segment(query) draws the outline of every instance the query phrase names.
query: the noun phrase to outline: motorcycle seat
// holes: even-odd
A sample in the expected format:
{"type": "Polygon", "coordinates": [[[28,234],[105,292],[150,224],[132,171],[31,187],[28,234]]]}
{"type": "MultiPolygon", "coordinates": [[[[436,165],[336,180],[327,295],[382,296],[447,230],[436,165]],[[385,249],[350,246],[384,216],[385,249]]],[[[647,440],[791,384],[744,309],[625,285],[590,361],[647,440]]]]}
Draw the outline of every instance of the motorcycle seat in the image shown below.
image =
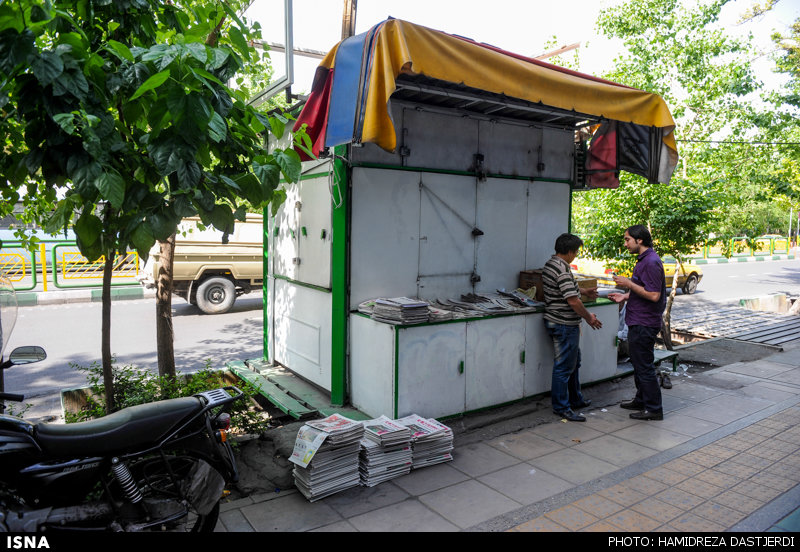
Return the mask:
{"type": "Polygon", "coordinates": [[[55,456],[87,456],[102,455],[155,445],[179,424],[192,415],[202,410],[204,404],[196,397],[183,397],[129,407],[97,419],[71,424],[48,424],[40,423],[35,426],[35,438],[44,453],[55,456]]]}

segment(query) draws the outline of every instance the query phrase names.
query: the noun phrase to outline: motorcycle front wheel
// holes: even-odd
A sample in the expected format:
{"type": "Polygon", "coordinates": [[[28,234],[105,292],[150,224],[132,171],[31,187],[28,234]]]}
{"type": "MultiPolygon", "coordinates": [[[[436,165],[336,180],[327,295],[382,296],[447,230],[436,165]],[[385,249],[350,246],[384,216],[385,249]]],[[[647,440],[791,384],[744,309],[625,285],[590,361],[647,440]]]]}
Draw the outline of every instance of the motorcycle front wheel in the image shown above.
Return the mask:
{"type": "Polygon", "coordinates": [[[199,512],[191,500],[185,500],[192,483],[190,476],[198,463],[206,461],[194,456],[186,455],[166,455],[139,460],[130,467],[145,502],[151,510],[156,507],[155,518],[163,517],[166,521],[149,526],[147,531],[194,532],[213,532],[219,516],[221,496],[213,498],[213,506],[209,508],[207,503],[199,512]],[[170,510],[177,502],[188,507],[188,514],[172,520],[179,513],[170,510]],[[165,508],[159,512],[160,507],[165,508]]]}

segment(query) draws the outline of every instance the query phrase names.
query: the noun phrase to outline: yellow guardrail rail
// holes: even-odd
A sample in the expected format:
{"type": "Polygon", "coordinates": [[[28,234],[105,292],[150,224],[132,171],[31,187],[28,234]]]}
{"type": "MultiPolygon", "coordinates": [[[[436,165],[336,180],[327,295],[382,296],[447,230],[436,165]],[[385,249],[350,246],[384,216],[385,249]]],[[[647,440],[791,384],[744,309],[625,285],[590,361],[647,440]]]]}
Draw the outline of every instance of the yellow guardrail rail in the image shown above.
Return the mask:
{"type": "MultiPolygon", "coordinates": [[[[14,284],[18,292],[36,289],[41,275],[43,291],[48,291],[48,273],[53,284],[58,288],[96,287],[103,276],[105,258],[102,257],[95,261],[90,261],[80,253],[74,241],[52,240],[41,240],[35,249],[24,248],[20,242],[3,242],[3,247],[0,253],[0,269],[14,284]],[[50,262],[46,259],[49,248],[50,262]]],[[[115,256],[112,274],[112,285],[130,285],[136,283],[135,279],[139,272],[139,256],[134,250],[115,256]]]]}

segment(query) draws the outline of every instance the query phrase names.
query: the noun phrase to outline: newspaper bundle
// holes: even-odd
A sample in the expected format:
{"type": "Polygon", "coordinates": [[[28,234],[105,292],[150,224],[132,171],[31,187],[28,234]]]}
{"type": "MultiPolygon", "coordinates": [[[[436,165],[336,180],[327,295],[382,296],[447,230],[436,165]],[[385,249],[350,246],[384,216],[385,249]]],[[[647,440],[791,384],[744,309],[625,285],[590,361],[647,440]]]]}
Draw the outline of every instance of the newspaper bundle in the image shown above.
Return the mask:
{"type": "Polygon", "coordinates": [[[397,420],[397,423],[410,429],[412,434],[412,468],[415,469],[452,460],[453,440],[453,434],[451,429],[435,420],[421,417],[415,414],[397,420]]]}
{"type": "Polygon", "coordinates": [[[398,297],[394,298],[376,298],[372,313],[372,318],[378,321],[385,322],[392,324],[415,324],[429,321],[429,306],[427,302],[406,297],[398,297]]]}
{"type": "Polygon", "coordinates": [[[365,432],[361,442],[360,463],[359,468],[362,484],[370,487],[387,480],[409,473],[412,466],[411,432],[409,428],[399,424],[385,416],[364,422],[365,432]]]}
{"type": "Polygon", "coordinates": [[[305,497],[312,502],[341,491],[360,484],[359,457],[364,430],[363,424],[340,415],[334,414],[322,420],[307,422],[298,432],[293,452],[289,460],[295,464],[293,475],[296,486],[305,497]]]}

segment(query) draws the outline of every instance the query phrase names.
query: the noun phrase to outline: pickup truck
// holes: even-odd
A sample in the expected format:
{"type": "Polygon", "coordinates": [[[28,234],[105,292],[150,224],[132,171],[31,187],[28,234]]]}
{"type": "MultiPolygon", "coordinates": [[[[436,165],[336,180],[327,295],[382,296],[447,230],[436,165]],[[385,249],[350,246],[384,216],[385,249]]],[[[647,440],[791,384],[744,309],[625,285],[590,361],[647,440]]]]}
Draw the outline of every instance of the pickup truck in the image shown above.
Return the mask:
{"type": "MultiPolygon", "coordinates": [[[[181,297],[207,314],[217,314],[229,311],[238,296],[261,288],[263,281],[263,228],[261,215],[247,215],[246,222],[236,221],[233,233],[229,235],[227,244],[222,243],[223,234],[213,228],[198,229],[197,225],[201,219],[194,217],[184,219],[179,227],[176,239],[173,264],[173,293],[181,297]]],[[[153,248],[140,278],[143,285],[149,288],[156,285],[159,267],[160,249],[157,243],[153,248]]]]}

